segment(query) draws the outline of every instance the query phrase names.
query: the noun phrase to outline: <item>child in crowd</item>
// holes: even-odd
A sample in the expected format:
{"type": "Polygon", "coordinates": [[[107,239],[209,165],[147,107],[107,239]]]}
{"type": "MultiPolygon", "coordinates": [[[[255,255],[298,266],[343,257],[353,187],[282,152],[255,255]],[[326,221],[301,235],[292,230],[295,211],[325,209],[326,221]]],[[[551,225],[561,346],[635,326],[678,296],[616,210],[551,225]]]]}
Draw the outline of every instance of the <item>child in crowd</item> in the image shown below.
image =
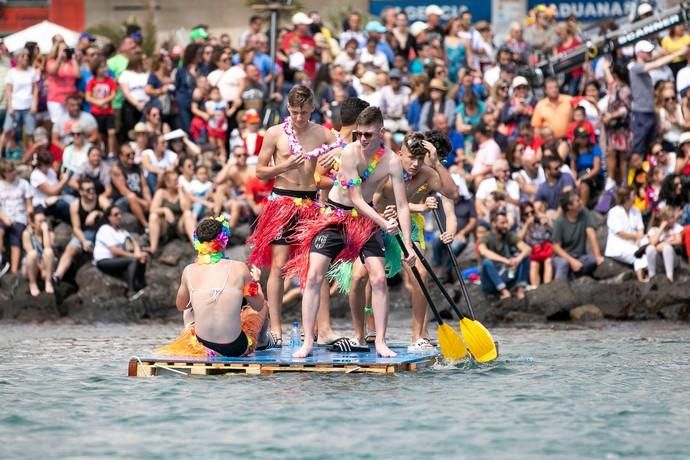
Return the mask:
{"type": "Polygon", "coordinates": [[[190,183],[190,192],[193,204],[192,207],[192,212],[197,219],[203,218],[206,213],[207,209],[211,209],[213,205],[209,200],[213,188],[213,184],[210,178],[208,167],[202,164],[201,166],[197,167],[195,177],[190,183]]]}
{"type": "Polygon", "coordinates": [[[243,144],[246,150],[249,155],[249,159],[254,159],[253,163],[248,160],[248,164],[254,164],[259,153],[263,142],[263,136],[259,132],[261,120],[259,114],[256,110],[250,109],[245,112],[244,117],[244,128],[241,134],[243,144]]]}
{"type": "Polygon", "coordinates": [[[108,147],[108,151],[112,156],[116,151],[116,139],[115,120],[112,103],[117,93],[117,83],[112,77],[108,75],[108,68],[105,61],[101,59],[95,59],[90,67],[94,77],[87,83],[85,95],[86,100],[90,105],[90,111],[96,120],[98,127],[99,134],[108,147]]]}
{"type": "Polygon", "coordinates": [[[53,233],[50,228],[45,215],[41,212],[32,214],[30,224],[24,231],[22,237],[22,242],[23,248],[26,254],[24,262],[24,271],[29,283],[30,294],[35,297],[39,296],[41,291],[38,285],[38,280],[43,280],[46,294],[54,294],[54,288],[52,282],[51,275],[54,271],[55,257],[53,250],[53,233]]]}
{"type": "Polygon", "coordinates": [[[585,108],[581,106],[578,106],[573,109],[573,118],[572,122],[568,125],[567,135],[568,139],[572,142],[575,137],[575,130],[580,127],[583,127],[589,135],[590,139],[590,142],[595,143],[596,141],[594,128],[590,122],[586,120],[586,113],[585,108]]]}
{"type": "Polygon", "coordinates": [[[220,155],[224,160],[227,159],[226,143],[228,126],[226,117],[227,113],[227,104],[222,100],[220,90],[216,87],[211,87],[209,94],[209,99],[205,103],[205,109],[209,116],[207,124],[207,135],[210,144],[219,149],[220,155]]]}

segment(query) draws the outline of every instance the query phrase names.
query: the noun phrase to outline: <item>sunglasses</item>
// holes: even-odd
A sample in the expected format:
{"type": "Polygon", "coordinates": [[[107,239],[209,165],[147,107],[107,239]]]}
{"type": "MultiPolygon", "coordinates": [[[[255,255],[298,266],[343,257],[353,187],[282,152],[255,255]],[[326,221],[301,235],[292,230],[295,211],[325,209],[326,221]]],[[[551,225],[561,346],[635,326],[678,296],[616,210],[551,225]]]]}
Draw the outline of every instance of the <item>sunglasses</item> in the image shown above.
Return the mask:
{"type": "Polygon", "coordinates": [[[366,140],[369,140],[373,138],[376,134],[375,132],[365,132],[353,131],[352,133],[353,139],[358,139],[358,138],[366,140]]]}
{"type": "Polygon", "coordinates": [[[110,217],[120,217],[121,215],[121,213],[119,212],[115,212],[113,213],[112,213],[110,217]]]}
{"type": "Polygon", "coordinates": [[[124,158],[128,158],[129,159],[134,158],[134,156],[135,156],[133,152],[132,153],[128,153],[124,154],[123,155],[124,158]]]}
{"type": "Polygon", "coordinates": [[[664,102],[667,102],[673,101],[677,100],[673,97],[666,97],[668,98],[664,98],[664,102]]]}
{"type": "Polygon", "coordinates": [[[95,187],[88,187],[90,188],[86,188],[82,189],[82,192],[87,193],[94,193],[96,191],[95,187]]]}
{"type": "Polygon", "coordinates": [[[524,216],[529,217],[527,216],[531,216],[535,214],[534,211],[525,211],[524,214],[524,216]]]}

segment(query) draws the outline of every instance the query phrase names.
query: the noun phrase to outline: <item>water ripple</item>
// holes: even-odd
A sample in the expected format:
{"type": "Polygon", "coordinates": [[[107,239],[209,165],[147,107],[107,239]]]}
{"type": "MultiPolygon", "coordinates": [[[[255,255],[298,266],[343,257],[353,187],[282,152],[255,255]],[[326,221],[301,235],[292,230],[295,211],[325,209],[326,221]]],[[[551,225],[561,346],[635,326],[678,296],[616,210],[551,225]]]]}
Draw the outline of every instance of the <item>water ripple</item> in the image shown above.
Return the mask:
{"type": "MultiPolygon", "coordinates": [[[[224,458],[377,459],[381,458],[526,459],[540,458],[585,459],[652,458],[689,458],[686,430],[690,409],[686,400],[690,390],[689,332],[686,324],[660,323],[603,323],[592,329],[562,325],[524,329],[494,329],[491,333],[501,341],[502,354],[495,363],[439,363],[417,372],[391,375],[279,374],[268,376],[230,376],[126,378],[126,362],[131,355],[145,352],[174,335],[175,325],[11,325],[0,336],[0,360],[3,364],[0,395],[5,413],[0,418],[0,458],[224,458]]],[[[400,328],[390,331],[395,340],[404,340],[409,332],[400,328]]]]}

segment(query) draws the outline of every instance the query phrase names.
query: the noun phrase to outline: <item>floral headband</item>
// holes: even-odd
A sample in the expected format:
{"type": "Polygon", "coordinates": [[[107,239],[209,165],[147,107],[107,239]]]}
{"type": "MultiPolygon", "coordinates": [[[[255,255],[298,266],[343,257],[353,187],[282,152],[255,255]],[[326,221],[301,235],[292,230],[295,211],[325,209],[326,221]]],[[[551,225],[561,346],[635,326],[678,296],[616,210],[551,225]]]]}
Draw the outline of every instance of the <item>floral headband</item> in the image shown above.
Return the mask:
{"type": "Polygon", "coordinates": [[[224,257],[224,250],[227,246],[230,235],[230,229],[228,221],[223,216],[219,216],[212,219],[214,219],[222,224],[221,229],[217,236],[212,241],[202,242],[199,241],[196,230],[194,234],[194,247],[198,254],[197,262],[201,264],[211,264],[216,263],[224,257]]]}

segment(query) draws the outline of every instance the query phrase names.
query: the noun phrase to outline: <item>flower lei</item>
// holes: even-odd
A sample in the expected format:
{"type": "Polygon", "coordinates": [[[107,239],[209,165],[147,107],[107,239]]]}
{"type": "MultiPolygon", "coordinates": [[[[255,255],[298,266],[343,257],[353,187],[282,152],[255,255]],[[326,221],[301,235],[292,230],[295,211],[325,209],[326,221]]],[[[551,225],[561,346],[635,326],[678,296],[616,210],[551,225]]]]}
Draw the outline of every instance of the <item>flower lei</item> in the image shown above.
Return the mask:
{"type": "Polygon", "coordinates": [[[339,186],[347,189],[348,188],[361,185],[361,183],[367,180],[375,170],[379,163],[381,158],[385,151],[382,145],[381,148],[375,153],[371,162],[367,168],[363,172],[361,177],[357,177],[346,181],[344,180],[335,180],[334,187],[339,186]]]}
{"type": "MultiPolygon", "coordinates": [[[[306,207],[308,208],[314,206],[316,203],[312,200],[308,198],[300,198],[294,197],[296,198],[291,198],[293,202],[296,207],[306,207]]],[[[272,201],[276,200],[283,197],[272,192],[268,197],[268,200],[272,201]]]]}
{"type": "Polygon", "coordinates": [[[230,230],[228,221],[223,216],[219,216],[214,218],[222,224],[221,230],[213,241],[205,242],[200,242],[195,231],[194,236],[194,249],[198,252],[197,263],[202,264],[214,264],[224,258],[224,250],[227,245],[230,234],[230,230]]]}
{"type": "Polygon", "coordinates": [[[321,209],[321,213],[327,215],[335,213],[337,217],[342,218],[347,216],[358,217],[359,215],[358,211],[354,208],[350,210],[346,210],[339,208],[325,207],[321,209]]]}
{"type": "Polygon", "coordinates": [[[337,131],[333,131],[336,139],[334,143],[322,145],[309,152],[305,152],[296,135],[292,127],[291,117],[287,117],[283,126],[284,132],[288,138],[289,149],[293,155],[297,155],[302,154],[305,158],[314,159],[338,147],[342,147],[344,144],[337,131]]]}

